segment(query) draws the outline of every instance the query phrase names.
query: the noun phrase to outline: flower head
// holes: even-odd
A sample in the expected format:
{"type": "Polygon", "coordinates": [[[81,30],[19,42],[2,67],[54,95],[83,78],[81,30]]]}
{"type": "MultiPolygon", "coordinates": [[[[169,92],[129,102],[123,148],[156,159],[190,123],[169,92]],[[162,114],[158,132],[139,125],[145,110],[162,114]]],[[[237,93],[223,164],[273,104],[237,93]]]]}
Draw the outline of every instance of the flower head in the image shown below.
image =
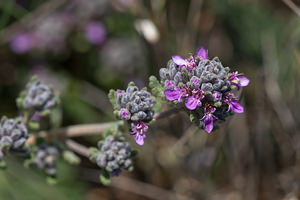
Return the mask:
{"type": "Polygon", "coordinates": [[[199,120],[204,122],[203,126],[205,131],[208,133],[210,133],[213,129],[213,122],[217,120],[218,118],[212,114],[216,111],[216,108],[215,108],[208,104],[207,103],[204,109],[204,116],[199,120]]]}
{"type": "Polygon", "coordinates": [[[133,132],[130,132],[131,135],[135,135],[135,141],[137,144],[142,146],[144,143],[144,139],[146,138],[146,134],[144,133],[148,130],[148,126],[145,123],[141,122],[137,122],[134,127],[134,128],[133,132]]]}

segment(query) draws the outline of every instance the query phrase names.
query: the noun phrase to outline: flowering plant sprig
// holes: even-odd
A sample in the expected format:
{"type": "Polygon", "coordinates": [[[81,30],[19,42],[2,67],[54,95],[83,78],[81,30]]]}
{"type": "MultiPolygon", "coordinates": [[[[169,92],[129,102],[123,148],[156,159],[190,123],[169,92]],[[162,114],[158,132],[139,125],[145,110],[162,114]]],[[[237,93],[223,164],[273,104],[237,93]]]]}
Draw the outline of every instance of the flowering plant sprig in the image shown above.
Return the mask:
{"type": "Polygon", "coordinates": [[[128,86],[126,90],[116,90],[118,91],[111,90],[109,96],[110,100],[114,107],[114,113],[118,119],[125,120],[129,127],[131,135],[134,135],[135,142],[139,145],[143,145],[146,137],[146,132],[148,129],[147,123],[153,119],[154,113],[153,107],[155,103],[154,97],[153,99],[150,94],[145,88],[141,90],[138,89],[132,81],[128,86]]]}
{"type": "Polygon", "coordinates": [[[126,142],[124,137],[122,136],[123,132],[123,123],[117,123],[117,124],[106,130],[104,134],[102,135],[102,139],[98,141],[97,148],[93,147],[89,149],[90,153],[89,156],[90,160],[97,164],[101,168],[100,181],[106,185],[110,183],[110,178],[114,176],[118,176],[121,172],[122,168],[128,171],[133,171],[133,163],[132,159],[137,153],[137,151],[133,150],[128,142],[126,142]]]}
{"type": "Polygon", "coordinates": [[[161,68],[159,73],[160,77],[160,82],[154,77],[150,77],[150,86],[157,96],[163,97],[167,100],[177,105],[178,104],[183,105],[190,115],[191,120],[200,126],[203,126],[204,130],[209,133],[213,130],[214,123],[218,121],[223,120],[233,112],[236,113],[241,113],[245,111],[242,105],[238,103],[238,98],[233,94],[234,90],[239,90],[249,84],[249,79],[237,72],[230,73],[230,67],[224,67],[217,57],[210,59],[208,57],[208,51],[201,47],[197,50],[197,55],[192,55],[188,58],[183,58],[177,55],[172,57],[172,60],[169,61],[166,68],[161,68]]]}

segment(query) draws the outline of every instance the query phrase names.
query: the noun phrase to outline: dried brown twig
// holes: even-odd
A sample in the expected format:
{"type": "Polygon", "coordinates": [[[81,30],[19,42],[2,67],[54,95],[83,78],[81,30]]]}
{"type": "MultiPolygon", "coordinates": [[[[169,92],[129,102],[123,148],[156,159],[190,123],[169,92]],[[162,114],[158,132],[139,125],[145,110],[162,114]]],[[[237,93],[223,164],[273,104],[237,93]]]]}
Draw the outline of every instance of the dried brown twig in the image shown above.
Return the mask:
{"type": "Polygon", "coordinates": [[[300,18],[300,10],[294,2],[290,0],[282,0],[293,12],[294,10],[295,15],[296,13],[300,18]]]}

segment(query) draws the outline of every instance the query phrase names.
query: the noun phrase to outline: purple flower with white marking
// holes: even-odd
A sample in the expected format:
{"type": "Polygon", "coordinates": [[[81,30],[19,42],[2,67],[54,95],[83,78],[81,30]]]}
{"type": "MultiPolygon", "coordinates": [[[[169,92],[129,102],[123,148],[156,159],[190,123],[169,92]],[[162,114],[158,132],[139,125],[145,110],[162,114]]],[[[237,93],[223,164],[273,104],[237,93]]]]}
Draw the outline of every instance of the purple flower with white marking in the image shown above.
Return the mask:
{"type": "Polygon", "coordinates": [[[194,55],[192,55],[189,59],[185,58],[185,59],[177,55],[175,56],[173,56],[172,59],[175,64],[179,66],[179,70],[180,69],[184,67],[189,70],[191,70],[197,66],[197,64],[198,64],[196,59],[194,55]]]}
{"type": "Polygon", "coordinates": [[[100,22],[92,21],[85,27],[85,36],[86,38],[90,43],[98,45],[103,43],[103,42],[106,38],[106,30],[105,28],[100,22]]]}
{"type": "Polygon", "coordinates": [[[181,89],[178,87],[173,88],[175,89],[168,89],[164,91],[164,94],[169,101],[179,100],[177,101],[180,102],[183,97],[187,97],[189,94],[190,93],[188,88],[185,86],[184,85],[181,89]]]}
{"type": "Polygon", "coordinates": [[[216,108],[212,107],[212,106],[207,104],[205,108],[204,109],[204,116],[199,120],[202,121],[203,121],[204,125],[203,123],[204,130],[208,133],[210,133],[213,129],[213,122],[217,120],[218,118],[212,114],[215,112],[216,108]]]}
{"type": "Polygon", "coordinates": [[[232,110],[233,112],[238,113],[243,113],[244,111],[244,110],[243,106],[238,103],[238,98],[233,95],[235,94],[230,93],[228,94],[224,94],[222,100],[222,101],[228,105],[228,111],[232,110]]]}
{"type": "Polygon", "coordinates": [[[148,130],[148,126],[144,123],[142,122],[138,122],[134,124],[136,125],[135,126],[133,132],[130,132],[131,135],[135,135],[135,141],[137,144],[142,146],[144,143],[144,139],[146,138],[146,134],[144,133],[148,130]]]}
{"type": "Polygon", "coordinates": [[[202,46],[198,48],[197,51],[197,57],[201,59],[209,59],[208,56],[208,50],[207,50],[203,47],[202,46]]]}
{"type": "Polygon", "coordinates": [[[202,104],[201,101],[205,96],[204,97],[203,91],[194,89],[192,92],[192,96],[187,97],[186,100],[185,104],[186,108],[190,110],[194,110],[198,107],[201,107],[202,104]]]}
{"type": "Polygon", "coordinates": [[[237,90],[240,90],[240,87],[244,87],[248,85],[250,81],[247,77],[243,76],[240,76],[244,74],[243,73],[233,72],[229,78],[228,79],[232,85],[233,85],[237,86],[237,90]]]}

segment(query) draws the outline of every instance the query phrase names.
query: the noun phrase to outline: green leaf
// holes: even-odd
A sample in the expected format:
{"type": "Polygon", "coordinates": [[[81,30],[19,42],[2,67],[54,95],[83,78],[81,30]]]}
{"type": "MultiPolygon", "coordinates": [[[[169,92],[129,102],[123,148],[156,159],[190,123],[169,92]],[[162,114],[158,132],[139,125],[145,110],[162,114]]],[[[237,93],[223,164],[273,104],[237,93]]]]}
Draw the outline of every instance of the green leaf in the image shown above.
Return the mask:
{"type": "Polygon", "coordinates": [[[28,122],[28,127],[32,130],[39,130],[40,126],[39,122],[31,121],[28,122]]]}
{"type": "Polygon", "coordinates": [[[65,161],[66,161],[70,164],[74,165],[78,165],[81,161],[81,160],[74,152],[67,150],[66,149],[63,153],[63,157],[65,161]]]}
{"type": "Polygon", "coordinates": [[[110,183],[110,173],[104,169],[103,169],[99,178],[100,178],[100,182],[105,185],[111,184],[110,183]]]}
{"type": "Polygon", "coordinates": [[[5,169],[7,166],[5,161],[3,160],[1,160],[0,163],[0,169],[5,169]]]}
{"type": "Polygon", "coordinates": [[[57,184],[57,180],[56,177],[48,176],[46,179],[46,180],[49,185],[53,185],[57,184]]]}
{"type": "Polygon", "coordinates": [[[108,97],[110,101],[114,108],[116,107],[115,91],[116,90],[111,89],[109,92],[108,97]]]}

